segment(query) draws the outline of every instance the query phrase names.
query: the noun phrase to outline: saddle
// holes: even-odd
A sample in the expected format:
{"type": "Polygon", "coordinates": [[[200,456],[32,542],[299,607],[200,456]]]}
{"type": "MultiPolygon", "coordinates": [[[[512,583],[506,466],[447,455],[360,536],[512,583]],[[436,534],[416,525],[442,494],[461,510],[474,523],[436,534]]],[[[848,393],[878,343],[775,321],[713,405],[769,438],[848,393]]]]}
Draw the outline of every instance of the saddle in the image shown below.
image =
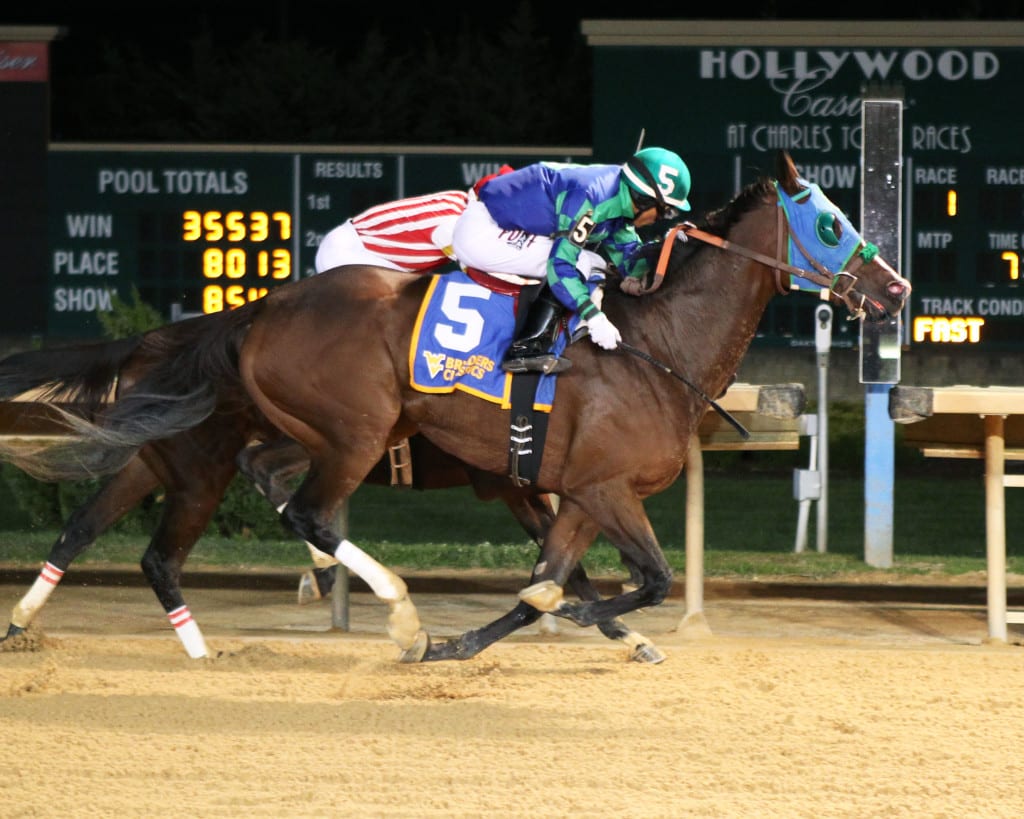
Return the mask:
{"type": "MultiPolygon", "coordinates": [[[[538,281],[514,276],[499,276],[471,268],[435,276],[426,293],[412,338],[410,351],[411,385],[416,390],[436,394],[459,390],[510,409],[508,475],[518,485],[535,483],[539,472],[549,412],[553,403],[556,375],[536,372],[506,373],[501,368],[501,362],[541,285],[538,281]]],[[[568,342],[567,332],[561,332],[555,342],[555,353],[560,354],[568,342]]]]}

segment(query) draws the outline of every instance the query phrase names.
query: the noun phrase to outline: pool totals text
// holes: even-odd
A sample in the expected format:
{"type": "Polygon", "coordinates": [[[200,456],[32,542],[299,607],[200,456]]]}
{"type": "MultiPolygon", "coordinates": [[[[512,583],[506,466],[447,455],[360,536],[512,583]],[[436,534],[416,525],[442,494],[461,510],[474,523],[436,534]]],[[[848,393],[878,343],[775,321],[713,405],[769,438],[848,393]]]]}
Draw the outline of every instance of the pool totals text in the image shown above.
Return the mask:
{"type": "Polygon", "coordinates": [[[279,149],[139,145],[113,149],[51,146],[48,162],[48,332],[55,336],[86,338],[103,334],[99,313],[111,311],[117,302],[137,296],[167,320],[237,308],[267,295],[274,288],[315,274],[315,256],[323,236],[345,219],[370,206],[403,196],[457,187],[465,190],[506,163],[518,166],[533,160],[533,154],[462,152],[422,153],[279,149]]]}
{"type": "Polygon", "coordinates": [[[58,331],[76,332],[95,319],[96,311],[111,311],[115,297],[128,298],[133,292],[166,317],[219,312],[261,298],[273,287],[296,278],[293,164],[289,156],[198,153],[125,152],[92,154],[86,159],[57,162],[50,183],[50,230],[51,288],[50,324],[58,331]]]}

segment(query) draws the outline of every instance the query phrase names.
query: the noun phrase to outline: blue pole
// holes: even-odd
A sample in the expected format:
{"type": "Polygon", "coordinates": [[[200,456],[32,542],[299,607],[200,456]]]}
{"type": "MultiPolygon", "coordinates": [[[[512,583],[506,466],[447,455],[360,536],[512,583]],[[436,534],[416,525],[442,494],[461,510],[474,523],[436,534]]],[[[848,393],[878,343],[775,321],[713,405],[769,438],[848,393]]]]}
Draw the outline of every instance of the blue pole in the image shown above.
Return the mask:
{"type": "MultiPolygon", "coordinates": [[[[888,413],[888,395],[892,386],[900,381],[901,323],[898,317],[882,324],[861,325],[861,381],[865,386],[865,508],[864,555],[866,564],[878,568],[891,568],[893,564],[894,475],[895,443],[894,425],[888,413]]],[[[903,136],[902,119],[904,102],[902,89],[867,89],[862,102],[861,215],[865,235],[872,236],[887,260],[899,270],[903,235],[902,226],[903,136]]]]}
{"type": "Polygon", "coordinates": [[[891,568],[893,564],[894,478],[895,442],[894,425],[888,412],[888,397],[892,384],[865,384],[865,514],[864,545],[865,563],[877,568],[891,568]]]}

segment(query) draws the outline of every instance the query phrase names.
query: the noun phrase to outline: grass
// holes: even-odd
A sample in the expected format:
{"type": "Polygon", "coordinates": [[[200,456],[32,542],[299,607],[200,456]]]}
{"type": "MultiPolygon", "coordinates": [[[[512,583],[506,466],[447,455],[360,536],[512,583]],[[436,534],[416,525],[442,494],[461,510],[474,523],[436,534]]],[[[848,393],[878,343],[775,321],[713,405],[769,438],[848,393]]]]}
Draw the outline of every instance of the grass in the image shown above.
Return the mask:
{"type": "MultiPolygon", "coordinates": [[[[778,469],[761,472],[732,469],[722,472],[709,471],[705,480],[705,574],[710,577],[797,576],[826,579],[877,571],[864,562],[863,480],[856,476],[832,476],[829,482],[827,552],[816,551],[817,505],[810,507],[807,552],[793,553],[798,507],[792,496],[792,472],[778,469]]],[[[478,502],[467,488],[426,492],[364,486],[352,498],[348,520],[351,539],[382,562],[400,570],[479,569],[529,571],[537,552],[502,504],[478,502]]],[[[947,475],[898,477],[895,487],[894,566],[889,572],[892,577],[935,574],[954,575],[985,571],[985,505],[980,463],[947,475]]],[[[307,550],[290,539],[222,538],[206,536],[196,546],[189,566],[297,569],[309,565],[307,550]]],[[[645,503],[651,522],[673,568],[681,574],[685,567],[685,481],[681,479],[669,490],[645,503]]],[[[57,531],[0,531],[0,555],[7,566],[39,566],[57,536],[57,531]]],[[[80,565],[137,564],[146,543],[143,537],[109,533],[78,559],[80,565]]],[[[1007,494],[1008,571],[1024,574],[1024,550],[1016,546],[1024,529],[1024,504],[1011,504],[1007,494]]],[[[589,571],[598,575],[618,574],[618,554],[601,538],[584,560],[589,571]]]]}

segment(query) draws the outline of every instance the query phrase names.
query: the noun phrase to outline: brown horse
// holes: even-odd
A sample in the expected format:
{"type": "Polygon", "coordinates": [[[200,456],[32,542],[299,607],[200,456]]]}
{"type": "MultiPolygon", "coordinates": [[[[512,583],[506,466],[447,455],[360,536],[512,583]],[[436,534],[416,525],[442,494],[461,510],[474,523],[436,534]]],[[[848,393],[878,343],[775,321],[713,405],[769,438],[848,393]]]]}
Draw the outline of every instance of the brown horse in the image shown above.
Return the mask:
{"type": "MultiPolygon", "coordinates": [[[[105,482],[91,498],[74,512],[55,541],[33,586],[14,606],[4,640],[25,632],[73,562],[93,544],[97,537],[141,503],[152,492],[162,487],[164,496],[160,520],[141,559],[141,570],[192,656],[208,654],[197,627],[180,627],[191,619],[180,585],[182,567],[211,519],[237,469],[254,484],[275,508],[283,508],[291,494],[285,480],[307,470],[309,462],[303,449],[268,425],[242,393],[198,426],[171,437],[145,444],[124,468],[105,482]]],[[[540,544],[555,515],[548,498],[515,486],[508,479],[472,470],[419,435],[409,441],[412,488],[429,489],[472,486],[479,500],[503,500],[533,542],[540,544]]],[[[130,358],[140,339],[19,353],[0,363],[0,369],[15,367],[20,373],[28,369],[36,374],[35,389],[41,375],[69,384],[109,378],[106,371],[123,373],[127,382],[135,371],[130,358]]],[[[392,481],[390,460],[383,457],[366,478],[367,483],[386,486],[392,481]]],[[[327,594],[334,580],[334,568],[311,571],[317,594],[327,594]]],[[[573,591],[582,596],[597,595],[583,569],[573,575],[573,591]]],[[[24,392],[28,383],[0,376],[3,397],[24,392]]]]}
{"type": "MultiPolygon", "coordinates": [[[[36,581],[14,607],[7,632],[0,641],[23,633],[41,610],[74,560],[88,549],[100,535],[160,487],[164,496],[160,519],[141,560],[141,568],[191,657],[207,656],[205,643],[184,598],[181,583],[182,568],[221,500],[237,469],[279,510],[291,495],[285,480],[306,471],[309,461],[302,448],[269,425],[242,392],[223,394],[220,409],[197,426],[172,437],[148,443],[71,516],[50,551],[36,581]]],[[[107,343],[50,349],[16,354],[0,362],[0,400],[59,381],[63,386],[51,399],[78,402],[83,413],[94,414],[102,405],[85,386],[90,383],[105,383],[120,372],[124,386],[146,368],[134,362],[143,339],[136,338],[107,343]],[[22,380],[15,373],[33,372],[32,381],[22,380]]],[[[503,500],[529,537],[539,546],[555,515],[548,498],[513,485],[508,479],[473,470],[418,435],[408,441],[412,488],[422,490],[470,486],[480,500],[503,500]]],[[[304,582],[312,582],[320,595],[327,593],[334,581],[333,567],[305,573],[304,582]]],[[[391,460],[385,456],[366,476],[365,483],[384,486],[391,484],[391,460]]],[[[570,582],[581,599],[598,595],[581,567],[570,582]]],[[[172,326],[178,341],[202,323],[172,326]]],[[[618,640],[618,628],[608,636],[618,640]]]]}
{"type": "MultiPolygon", "coordinates": [[[[608,353],[586,343],[567,349],[574,367],[560,376],[535,491],[558,494],[561,503],[520,603],[493,623],[443,643],[431,644],[401,581],[331,529],[336,513],[391,443],[417,432],[478,470],[505,475],[509,446],[509,411],[463,392],[438,395],[410,387],[410,341],[428,283],[420,278],[374,268],[336,270],[287,286],[208,325],[208,334],[186,346],[173,344],[148,351],[156,364],[92,424],[80,423],[81,442],[95,446],[91,463],[114,466],[142,444],[200,423],[217,405],[217,392],[242,386],[268,420],[308,451],[311,468],[281,516],[287,526],[321,553],[323,562],[340,561],[363,577],[390,608],[389,631],[406,661],[469,657],[547,611],[584,626],[611,621],[629,612],[661,603],[670,588],[671,572],[644,510],[643,499],[668,487],[681,473],[690,439],[707,409],[706,396],[722,394],[746,351],[783,271],[821,284],[856,316],[874,320],[899,313],[911,286],[878,256],[820,190],[800,179],[789,155],[781,155],[776,180],[759,179],[701,226],[710,243],[687,255],[673,250],[661,289],[637,301],[617,292],[606,293],[604,308],[631,347],[608,353]],[[639,569],[641,587],[607,599],[566,602],[562,587],[600,531],[639,569]],[[651,368],[625,352],[636,349],[664,366],[651,368]],[[686,385],[666,376],[665,370],[685,375],[686,385]]],[[[650,661],[647,645],[636,645],[632,657],[650,661]]]]}
{"type": "MultiPolygon", "coordinates": [[[[94,540],[161,486],[166,490],[160,518],[141,560],[142,570],[191,657],[206,656],[206,646],[183,598],[180,583],[183,564],[205,529],[236,472],[235,457],[254,439],[281,436],[240,392],[236,400],[224,403],[224,410],[181,434],[149,443],[70,516],[34,583],[14,607],[4,640],[24,632],[45,604],[73,561],[93,544],[94,540]]],[[[107,397],[103,389],[91,390],[91,385],[117,380],[119,390],[126,388],[148,366],[140,350],[141,338],[17,353],[0,363],[0,399],[7,399],[31,389],[42,391],[39,396],[77,407],[84,414],[95,414],[107,397]],[[29,380],[19,378],[18,373],[33,373],[29,380]]],[[[180,344],[198,324],[183,322],[161,331],[173,334],[180,344]]],[[[55,480],[61,476],[53,471],[37,476],[55,480]]],[[[9,459],[18,464],[19,454],[9,459]]]]}

